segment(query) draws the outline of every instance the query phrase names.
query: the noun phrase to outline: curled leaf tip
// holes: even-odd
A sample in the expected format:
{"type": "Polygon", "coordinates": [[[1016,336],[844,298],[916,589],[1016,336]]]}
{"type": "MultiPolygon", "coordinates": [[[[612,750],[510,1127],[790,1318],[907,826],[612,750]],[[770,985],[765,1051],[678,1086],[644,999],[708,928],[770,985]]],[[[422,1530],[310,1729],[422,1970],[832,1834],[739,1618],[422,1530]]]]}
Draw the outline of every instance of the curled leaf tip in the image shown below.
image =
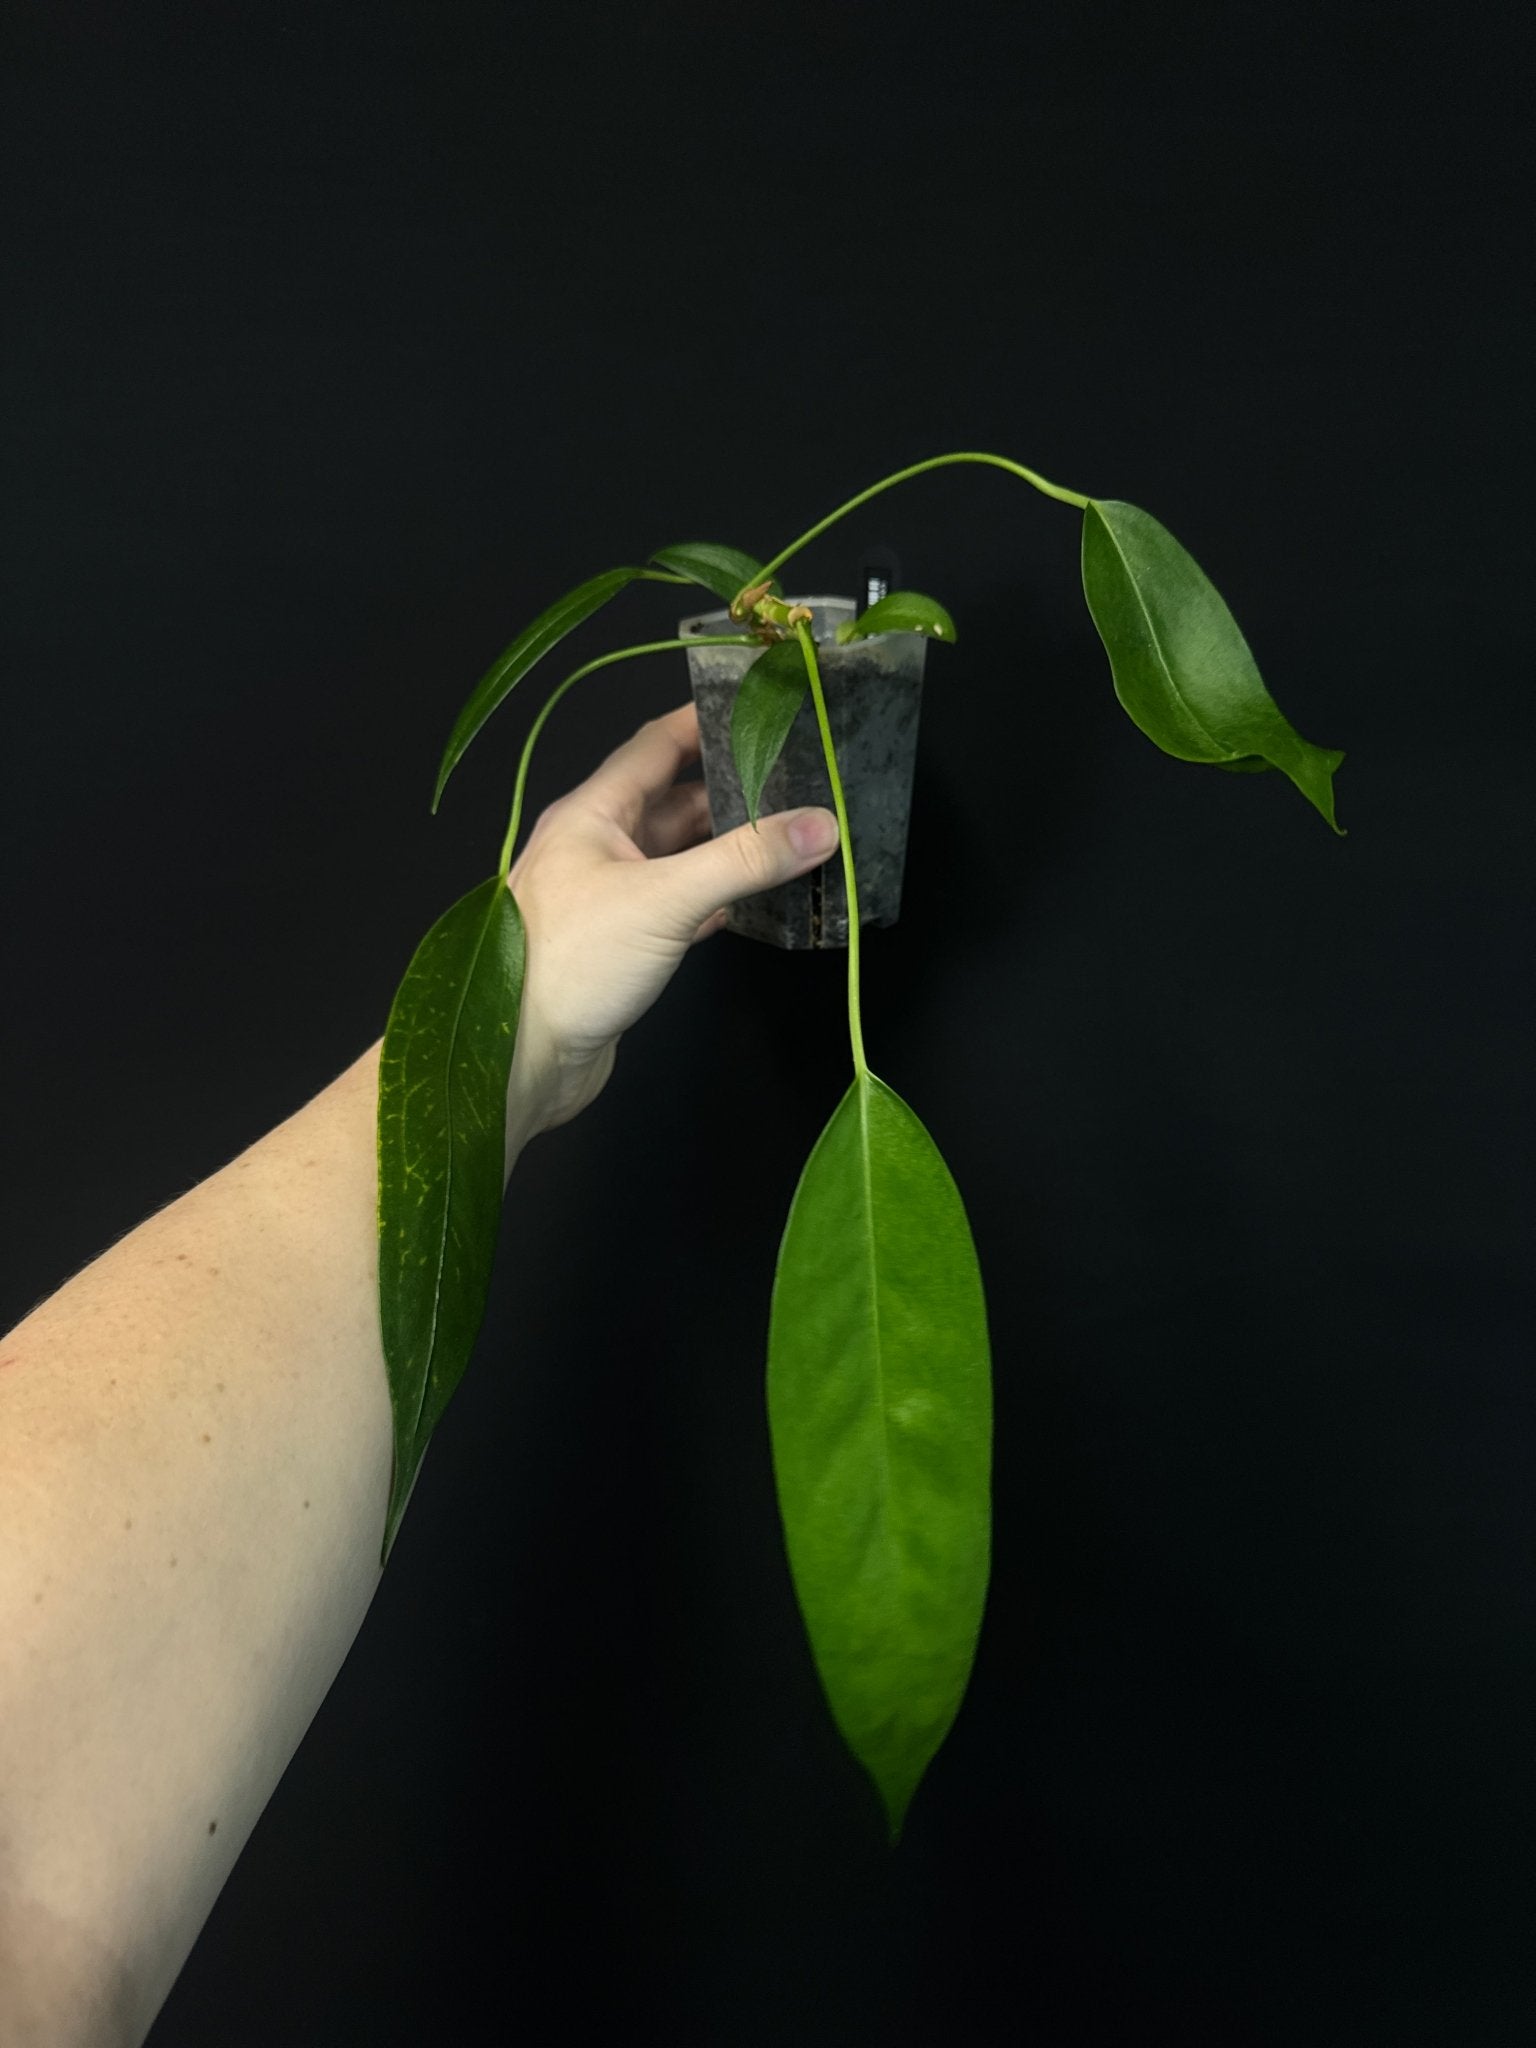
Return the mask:
{"type": "Polygon", "coordinates": [[[1344,756],[1309,743],[1287,721],[1271,696],[1231,612],[1203,570],[1177,540],[1146,511],[1118,500],[1094,500],[1085,509],[1082,540],[1082,578],[1087,603],[1109,657],[1114,688],[1124,710],[1154,744],[1175,758],[1255,774],[1265,763],[1281,770],[1338,834],[1330,779],[1344,756]]]}

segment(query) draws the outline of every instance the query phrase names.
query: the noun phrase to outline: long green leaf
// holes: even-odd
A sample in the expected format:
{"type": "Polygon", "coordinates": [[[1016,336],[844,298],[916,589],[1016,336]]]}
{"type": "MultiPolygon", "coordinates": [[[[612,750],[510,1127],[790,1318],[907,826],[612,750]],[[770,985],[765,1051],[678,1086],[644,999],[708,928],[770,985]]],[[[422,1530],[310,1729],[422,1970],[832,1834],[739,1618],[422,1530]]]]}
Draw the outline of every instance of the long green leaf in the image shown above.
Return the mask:
{"type": "Polygon", "coordinates": [[[642,573],[639,567],[623,567],[601,573],[562,597],[524,630],[502,653],[481,678],[457,719],[440,764],[431,809],[436,812],[449,776],[479,730],[520,679],[567,634],[642,573]]]}
{"type": "Polygon", "coordinates": [[[800,643],[796,639],[773,643],[748,666],[731,708],[731,747],[751,822],[756,825],[762,788],[778,758],[810,684],[800,643]]]}
{"type": "Polygon", "coordinates": [[[1303,739],[1281,714],[1262,681],[1251,651],[1223,599],[1188,552],[1150,514],[1121,501],[1091,500],[1084,511],[1082,577],[1087,602],[1110,659],[1116,695],[1131,718],[1162,750],[1180,759],[1252,771],[1254,755],[1284,772],[1342,837],[1334,812],[1332,777],[1344,758],[1341,752],[1319,748],[1303,739]]]}
{"type": "Polygon", "coordinates": [[[504,881],[496,875],[466,894],[441,917],[420,943],[394,998],[381,1050],[378,1111],[378,1233],[381,1330],[392,1406],[395,1465],[382,1554],[387,1559],[427,1442],[464,1372],[482,1319],[498,1235],[504,1190],[507,1096],[524,980],[526,945],[522,915],[504,881]]]}
{"type": "MultiPolygon", "coordinates": [[[[684,576],[708,589],[727,604],[744,588],[762,581],[761,566],[753,556],[723,544],[697,542],[675,545],[658,551],[649,558],[652,564],[684,576]]],[[[775,578],[771,586],[775,594],[780,588],[775,578]]]]}
{"type": "Polygon", "coordinates": [[[813,1149],[795,1194],[780,1251],[772,1301],[767,1387],[774,1465],[790,1566],[814,1657],[836,1724],[880,1791],[894,1843],[915,1788],[955,1718],[972,1668],[989,1571],[991,1427],[990,1356],[982,1280],[961,1197],[938,1150],[917,1116],[885,1083],[867,1073],[856,1077],[813,1149]]]}
{"type": "Polygon", "coordinates": [[[927,636],[955,643],[956,629],[951,614],[936,600],[915,591],[897,590],[888,593],[855,618],[837,626],[835,637],[838,645],[879,633],[901,630],[914,630],[927,636]]]}

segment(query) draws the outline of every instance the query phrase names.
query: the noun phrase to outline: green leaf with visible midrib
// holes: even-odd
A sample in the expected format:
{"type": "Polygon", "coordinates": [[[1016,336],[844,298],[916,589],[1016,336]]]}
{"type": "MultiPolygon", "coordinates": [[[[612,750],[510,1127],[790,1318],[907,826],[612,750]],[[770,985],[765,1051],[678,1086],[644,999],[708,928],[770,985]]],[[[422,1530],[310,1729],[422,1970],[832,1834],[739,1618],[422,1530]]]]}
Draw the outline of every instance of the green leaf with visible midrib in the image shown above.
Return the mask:
{"type": "Polygon", "coordinates": [[[641,574],[639,567],[622,567],[601,573],[559,599],[533,622],[501,654],[481,679],[457,719],[440,764],[431,809],[435,813],[451,772],[483,725],[522,677],[567,634],[641,574]]]}
{"type": "Polygon", "coordinates": [[[800,641],[794,639],[772,643],[748,666],[733,702],[730,731],[732,754],[741,782],[750,821],[756,824],[762,789],[778,758],[810,685],[800,641]]]}
{"type": "Polygon", "coordinates": [[[1150,514],[1121,501],[1093,500],[1084,511],[1081,575],[1089,607],[1109,656],[1116,694],[1130,717],[1162,750],[1177,758],[1254,772],[1255,756],[1285,773],[1339,834],[1331,779],[1345,755],[1307,743],[1284,718],[1260,677],[1254,658],[1228,607],[1194,559],[1150,514]]]}
{"type": "Polygon", "coordinates": [[[394,1468],[382,1555],[387,1559],[427,1442],[464,1372],[482,1319],[499,1229],[504,1189],[507,1097],[525,971],[526,945],[522,916],[505,882],[496,875],[451,906],[421,941],[394,998],[381,1050],[378,1109],[378,1234],[380,1319],[393,1419],[394,1468]]]}
{"type": "Polygon", "coordinates": [[[957,638],[953,618],[938,601],[914,591],[899,590],[890,592],[854,619],[842,623],[836,630],[836,643],[842,644],[888,631],[912,630],[953,644],[957,638]]]}
{"type": "MultiPolygon", "coordinates": [[[[753,556],[723,544],[697,542],[677,545],[659,550],[649,558],[652,564],[684,576],[706,588],[728,605],[741,589],[762,581],[761,566],[753,556]]],[[[775,577],[771,587],[776,593],[780,585],[775,577]]]]}
{"type": "Polygon", "coordinates": [[[815,1146],[797,1187],[780,1250],[771,1310],[767,1391],[776,1481],[792,1575],[815,1661],[836,1724],[879,1788],[894,1843],[913,1792],[955,1718],[972,1668],[989,1571],[991,1430],[990,1353],[980,1273],[963,1204],[942,1157],[914,1112],[878,1077],[856,1077],[815,1146]]]}

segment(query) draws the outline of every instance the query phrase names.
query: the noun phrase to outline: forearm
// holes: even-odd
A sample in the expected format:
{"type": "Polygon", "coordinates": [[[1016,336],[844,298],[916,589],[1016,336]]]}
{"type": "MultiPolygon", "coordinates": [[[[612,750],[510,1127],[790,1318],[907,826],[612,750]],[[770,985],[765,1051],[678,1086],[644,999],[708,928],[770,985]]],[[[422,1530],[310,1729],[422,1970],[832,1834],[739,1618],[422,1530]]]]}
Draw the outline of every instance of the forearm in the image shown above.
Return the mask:
{"type": "MultiPolygon", "coordinates": [[[[119,1971],[131,2019],[99,2039],[137,2039],[157,2010],[229,1870],[342,1662],[376,1587],[391,1461],[390,1410],[378,1329],[376,1240],[376,1045],[296,1115],[110,1249],[0,1341],[0,2009],[38,1934],[88,1980],[119,1971]]],[[[509,1159],[524,1133],[509,1122],[509,1159]]]]}

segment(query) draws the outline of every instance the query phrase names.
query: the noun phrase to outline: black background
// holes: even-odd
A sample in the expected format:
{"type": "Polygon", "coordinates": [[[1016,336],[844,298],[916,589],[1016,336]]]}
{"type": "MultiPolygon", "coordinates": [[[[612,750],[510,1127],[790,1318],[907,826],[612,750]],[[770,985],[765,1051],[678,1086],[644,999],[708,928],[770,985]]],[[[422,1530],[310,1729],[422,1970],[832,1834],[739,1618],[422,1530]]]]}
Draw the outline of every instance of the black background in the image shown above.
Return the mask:
{"type": "MultiPolygon", "coordinates": [[[[492,1311],[360,1640],[229,1884],[153,2036],[153,2045],[663,2038],[681,2044],[1507,2043],[1531,2038],[1533,1636],[1529,900],[1528,160],[1514,9],[773,5],[103,8],[71,1],[10,15],[7,660],[4,704],[6,1325],[116,1236],[288,1115],[376,1038],[415,940],[494,860],[531,697],[508,705],[427,814],[445,732],[488,658],[559,591],[667,541],[709,536],[765,555],[876,476],[953,447],[997,449],[1076,489],[1145,504],[1189,546],[1230,602],[1284,711],[1316,743],[1344,748],[1338,840],[1281,777],[1234,778],[1161,757],[1119,712],[1077,578],[1078,517],[998,473],[952,469],[895,491],[800,558],[801,588],[847,588],[868,541],[955,612],[960,644],[931,650],[902,919],[865,948],[869,1057],[929,1124],[967,1200],[987,1284],[998,1399],[994,1583],[971,1691],[895,1854],[820,1702],[779,1545],[760,1387],[772,1261],[800,1164],[847,1079],[841,962],[715,939],[628,1038],[600,1104],[529,1150],[512,1181],[492,1311]]],[[[533,780],[537,807],[687,689],[681,656],[596,677],[553,718],[533,780]]],[[[642,587],[567,645],[573,659],[672,626],[681,593],[642,587]]]]}

